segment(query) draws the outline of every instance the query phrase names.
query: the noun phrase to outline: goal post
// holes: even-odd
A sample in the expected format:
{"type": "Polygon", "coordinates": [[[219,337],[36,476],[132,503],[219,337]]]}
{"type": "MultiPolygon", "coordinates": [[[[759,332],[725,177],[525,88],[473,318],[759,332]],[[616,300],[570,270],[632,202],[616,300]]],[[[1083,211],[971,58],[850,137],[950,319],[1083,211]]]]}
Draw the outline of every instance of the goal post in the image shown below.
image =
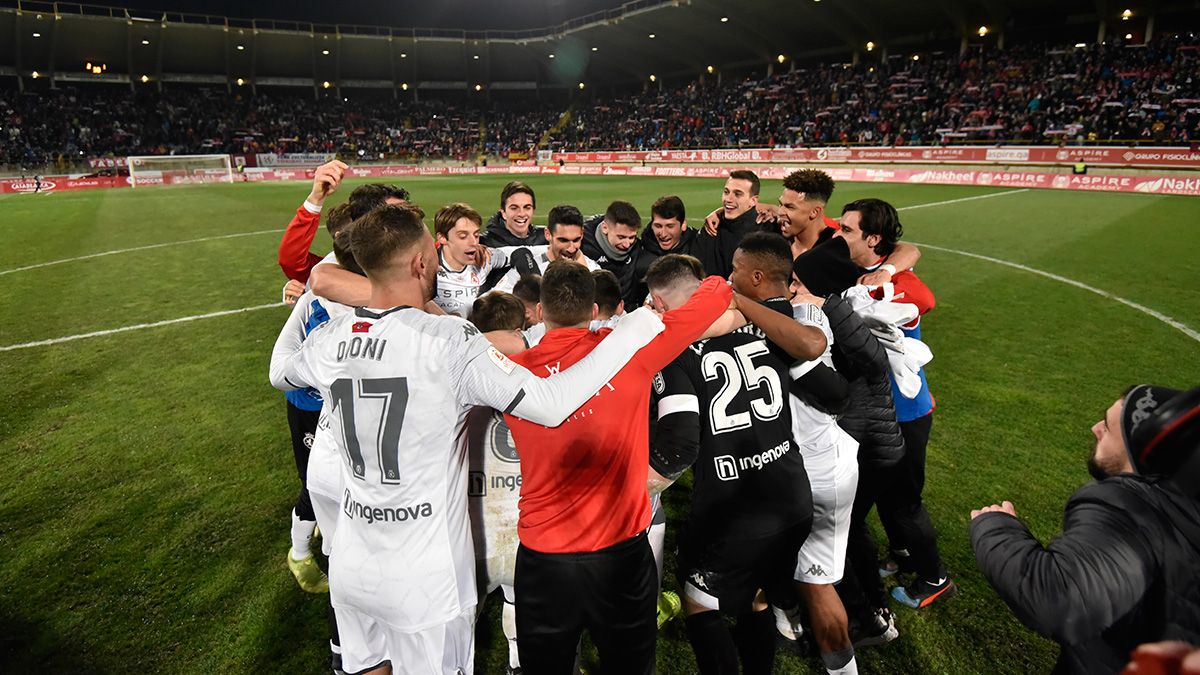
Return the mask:
{"type": "Polygon", "coordinates": [[[130,186],[135,188],[140,186],[157,185],[219,183],[234,183],[234,176],[230,154],[212,154],[210,155],[173,155],[129,156],[127,160],[130,186]]]}

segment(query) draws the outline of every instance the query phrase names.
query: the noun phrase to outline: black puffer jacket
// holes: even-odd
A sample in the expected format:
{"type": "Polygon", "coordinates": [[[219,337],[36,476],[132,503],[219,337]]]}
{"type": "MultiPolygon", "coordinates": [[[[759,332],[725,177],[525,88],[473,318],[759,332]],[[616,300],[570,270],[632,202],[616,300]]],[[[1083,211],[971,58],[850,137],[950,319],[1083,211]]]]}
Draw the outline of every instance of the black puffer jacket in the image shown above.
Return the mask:
{"type": "Polygon", "coordinates": [[[633,284],[630,292],[626,297],[626,310],[631,311],[644,303],[649,294],[648,288],[643,281],[651,265],[662,256],[669,254],[693,255],[692,250],[697,234],[695,230],[688,228],[682,229],[680,241],[676,246],[669,250],[663,249],[654,234],[651,226],[647,225],[643,230],[640,240],[640,250],[634,263],[633,276],[633,284]]]}
{"type": "Polygon", "coordinates": [[[985,513],[971,522],[971,544],[983,573],[1020,620],[1031,629],[1061,644],[1061,652],[1054,673],[1118,673],[1125,665],[1133,648],[1142,643],[1176,639],[1200,645],[1200,503],[1187,497],[1166,480],[1125,474],[1086,485],[1073,495],[1066,506],[1062,534],[1044,548],[1018,519],[1002,513],[985,513]]]}
{"type": "Polygon", "coordinates": [[[753,232],[766,231],[779,232],[778,226],[773,223],[758,224],[757,219],[757,211],[753,207],[736,219],[727,220],[722,213],[719,217],[718,233],[715,237],[702,230],[697,236],[693,246],[693,255],[699,259],[707,274],[727,278],[731,271],[733,255],[745,236],[753,232]]]}
{"type": "Polygon", "coordinates": [[[860,466],[867,470],[884,469],[895,465],[904,457],[905,447],[893,405],[889,363],[883,347],[858,315],[853,312],[850,304],[837,295],[831,295],[824,303],[823,309],[829,321],[834,340],[832,354],[836,368],[848,381],[849,401],[845,412],[838,421],[839,425],[860,444],[858,457],[860,466]]]}

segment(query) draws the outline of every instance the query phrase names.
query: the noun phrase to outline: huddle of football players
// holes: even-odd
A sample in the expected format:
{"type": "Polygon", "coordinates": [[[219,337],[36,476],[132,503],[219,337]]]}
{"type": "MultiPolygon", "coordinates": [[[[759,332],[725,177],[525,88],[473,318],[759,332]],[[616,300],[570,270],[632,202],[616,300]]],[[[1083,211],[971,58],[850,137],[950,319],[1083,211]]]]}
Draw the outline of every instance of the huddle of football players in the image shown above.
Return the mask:
{"type": "Polygon", "coordinates": [[[320,167],[280,246],[279,262],[289,280],[283,297],[295,306],[272,352],[270,382],[284,391],[301,489],[294,509],[287,563],[304,591],[329,594],[333,670],[346,673],[472,673],[475,623],[486,598],[499,589],[510,673],[572,673],[578,669],[580,637],[588,632],[605,673],[652,673],[658,628],[681,613],[700,673],[771,673],[777,644],[820,658],[828,673],[857,673],[854,648],[887,643],[899,635],[889,599],[919,609],[957,592],[938,554],[936,533],[920,497],[934,404],[923,367],[933,356],[920,339],[920,317],[934,306],[932,293],[912,271],[920,251],[899,241],[903,230],[895,208],[875,198],[850,202],[837,220],[824,213],[835,184],[820,170],[799,170],[786,177],[777,207],[759,203],[760,180],[750,171],[731,172],[719,208],[697,229],[688,226],[682,199],[666,195],[653,203],[646,226],[633,203],[618,200],[591,218],[569,204],[549,208],[545,228],[534,226],[536,195],[523,181],[506,184],[490,219],[463,202],[446,205],[433,214],[432,231],[406,191],[391,185],[365,184],[325,215],[334,250],[327,257],[309,253],[326,199],[339,188],[347,167],[336,160],[320,167]],[[666,514],[661,494],[691,468],[690,507],[676,534],[676,594],[663,587],[666,514]],[[881,561],[865,520],[877,505],[890,553],[881,561]],[[313,541],[320,537],[328,574],[318,564],[313,541]],[[895,574],[907,579],[885,594],[884,579],[895,574]]]}

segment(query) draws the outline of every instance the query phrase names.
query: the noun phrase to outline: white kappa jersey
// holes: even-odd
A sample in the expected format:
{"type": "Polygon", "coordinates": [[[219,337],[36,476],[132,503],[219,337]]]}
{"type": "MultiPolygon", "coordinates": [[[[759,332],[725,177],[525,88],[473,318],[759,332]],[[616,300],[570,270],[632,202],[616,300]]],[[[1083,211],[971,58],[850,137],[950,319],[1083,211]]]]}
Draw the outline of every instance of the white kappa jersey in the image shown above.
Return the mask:
{"type": "MultiPolygon", "coordinates": [[[[788,395],[792,417],[793,434],[796,442],[800,447],[806,463],[823,461],[821,457],[814,456],[810,459],[815,449],[834,449],[840,435],[841,430],[832,416],[809,405],[794,395],[788,395]]],[[[796,364],[790,370],[791,378],[796,379],[804,375],[818,364],[833,368],[831,349],[834,343],[834,338],[826,316],[820,308],[810,304],[793,305],[793,316],[800,324],[817,327],[826,335],[827,347],[824,353],[816,359],[796,364]]]]}
{"type": "MultiPolygon", "coordinates": [[[[526,247],[533,255],[540,274],[544,274],[551,261],[548,257],[548,246],[538,246],[534,247],[526,247]]],[[[512,269],[495,286],[496,290],[511,293],[520,276],[516,269],[512,269]]],[[[600,269],[599,265],[581,253],[579,258],[589,271],[600,269]]],[[[509,253],[519,247],[506,247],[502,250],[509,253]]]]}
{"type": "Polygon", "coordinates": [[[476,407],[468,413],[466,428],[469,462],[469,504],[476,559],[481,560],[516,555],[519,540],[517,535],[518,505],[522,480],[519,459],[511,432],[502,414],[490,408],[476,407]]]}
{"type": "Polygon", "coordinates": [[[341,450],[342,491],[330,571],[332,605],[364,613],[402,631],[417,631],[449,621],[476,603],[474,556],[467,514],[466,448],[462,422],[473,404],[507,409],[517,397],[529,375],[499,354],[472,325],[458,317],[429,315],[415,308],[397,308],[380,313],[360,308],[316,328],[287,366],[287,383],[316,385],[325,399],[329,429],[341,450]]]}
{"type": "Polygon", "coordinates": [[[503,249],[492,249],[491,257],[483,267],[468,264],[461,270],[455,271],[448,266],[443,255],[443,251],[438,249],[439,265],[436,290],[433,300],[440,307],[449,314],[453,314],[464,318],[468,317],[481,286],[493,269],[507,267],[507,256],[503,249]]]}

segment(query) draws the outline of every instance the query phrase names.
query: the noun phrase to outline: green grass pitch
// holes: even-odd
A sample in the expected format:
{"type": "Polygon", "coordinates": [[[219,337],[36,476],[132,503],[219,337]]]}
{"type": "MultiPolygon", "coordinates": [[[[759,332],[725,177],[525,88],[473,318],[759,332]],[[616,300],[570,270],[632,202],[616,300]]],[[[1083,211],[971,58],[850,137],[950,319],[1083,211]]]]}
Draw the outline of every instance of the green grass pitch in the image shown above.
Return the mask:
{"type": "MultiPolygon", "coordinates": [[[[281,395],[267,384],[268,353],[289,310],[278,307],[49,345],[0,351],[0,460],[0,670],[7,672],[323,672],[327,663],[323,599],[301,592],[285,567],[290,510],[297,485],[281,395]]],[[[1024,191],[1013,194],[902,210],[906,240],[928,245],[917,270],[938,296],[923,330],[936,357],[927,370],[938,405],[929,451],[926,498],[960,596],[921,612],[896,608],[901,638],[887,647],[859,651],[864,673],[1020,673],[1049,671],[1057,648],[1022,627],[981,578],[968,546],[968,510],[1008,498],[1041,539],[1057,533],[1065,499],[1088,479],[1083,462],[1093,443],[1088,429],[1126,384],[1147,381],[1184,388],[1200,384],[1200,344],[1189,335],[1132,307],[1066,283],[935,247],[999,258],[1077,280],[1200,329],[1199,199],[1145,195],[1024,191]]],[[[279,301],[283,280],[274,256],[281,231],[309,188],[292,183],[97,191],[0,197],[0,347],[279,301]],[[253,232],[257,234],[136,250],[11,272],[16,268],[115,250],[253,232]]],[[[542,217],[552,204],[569,202],[595,213],[613,199],[629,199],[647,216],[650,203],[661,194],[679,193],[691,211],[691,223],[720,203],[720,180],[645,178],[533,177],[542,217]]],[[[430,215],[440,204],[464,200],[489,213],[506,176],[402,180],[430,215]]],[[[842,184],[830,207],[871,195],[910,208],[998,192],[986,188],[842,184]]],[[[494,599],[479,624],[478,673],[502,672],[505,652],[494,599]]],[[[692,673],[695,667],[680,621],[663,628],[658,651],[659,673],[692,673]]],[[[780,654],[778,673],[823,672],[819,664],[780,654]]],[[[667,492],[673,525],[686,513],[687,489],[684,484],[667,492]]],[[[781,185],[766,181],[762,198],[775,200],[781,185]]],[[[330,243],[322,232],[314,248],[324,252],[330,243]]]]}

